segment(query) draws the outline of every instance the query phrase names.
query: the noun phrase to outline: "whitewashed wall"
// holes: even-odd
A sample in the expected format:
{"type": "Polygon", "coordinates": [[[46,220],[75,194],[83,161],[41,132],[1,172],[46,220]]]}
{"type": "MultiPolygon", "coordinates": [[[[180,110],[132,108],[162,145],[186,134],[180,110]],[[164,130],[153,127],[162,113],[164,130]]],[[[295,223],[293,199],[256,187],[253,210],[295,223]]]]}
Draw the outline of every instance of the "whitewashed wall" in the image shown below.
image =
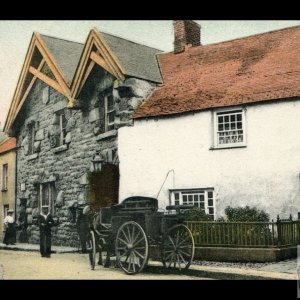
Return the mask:
{"type": "Polygon", "coordinates": [[[224,208],[229,205],[234,206],[255,206],[268,212],[274,219],[278,213],[282,217],[288,217],[290,213],[296,218],[300,207],[300,101],[290,101],[277,103],[248,106],[246,111],[247,139],[247,148],[209,150],[212,145],[213,138],[212,121],[213,112],[207,111],[155,120],[148,120],[135,121],[134,127],[125,127],[120,129],[118,139],[120,166],[120,200],[132,195],[156,196],[169,170],[174,169],[175,179],[171,171],[159,197],[159,204],[162,209],[169,204],[169,188],[202,188],[211,187],[215,189],[216,210],[217,216],[224,215],[224,208]]]}

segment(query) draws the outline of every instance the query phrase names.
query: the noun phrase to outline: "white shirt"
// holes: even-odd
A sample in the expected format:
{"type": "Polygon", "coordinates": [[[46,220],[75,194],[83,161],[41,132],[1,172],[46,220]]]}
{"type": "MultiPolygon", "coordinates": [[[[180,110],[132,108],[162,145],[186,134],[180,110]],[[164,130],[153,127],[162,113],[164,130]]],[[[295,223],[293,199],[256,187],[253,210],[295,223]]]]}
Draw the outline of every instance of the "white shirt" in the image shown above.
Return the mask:
{"type": "Polygon", "coordinates": [[[14,218],[12,216],[8,215],[7,215],[4,220],[4,224],[7,225],[9,223],[14,223],[14,218]]]}
{"type": "Polygon", "coordinates": [[[41,212],[41,216],[43,216],[43,217],[46,221],[47,216],[51,213],[49,212],[48,211],[47,215],[46,215],[42,213],[41,212]]]}

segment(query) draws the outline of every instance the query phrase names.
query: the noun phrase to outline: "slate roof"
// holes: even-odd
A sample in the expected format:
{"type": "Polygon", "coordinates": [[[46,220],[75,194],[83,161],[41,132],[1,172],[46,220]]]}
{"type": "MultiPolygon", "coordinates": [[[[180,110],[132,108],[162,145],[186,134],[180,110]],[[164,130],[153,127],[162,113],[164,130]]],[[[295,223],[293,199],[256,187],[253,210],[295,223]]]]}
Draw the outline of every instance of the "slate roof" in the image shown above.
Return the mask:
{"type": "Polygon", "coordinates": [[[162,51],[157,49],[146,46],[118,37],[105,33],[101,33],[108,45],[112,51],[122,64],[125,70],[125,74],[131,76],[152,81],[161,83],[162,80],[158,64],[156,57],[156,54],[162,53],[162,51]]]}
{"type": "Polygon", "coordinates": [[[51,37],[44,35],[40,35],[46,44],[48,49],[53,56],[58,65],[68,81],[70,82],[72,81],[78,64],[83,50],[84,45],[80,43],[70,41],[53,37],[51,37]]]}
{"type": "Polygon", "coordinates": [[[215,44],[187,48],[185,52],[179,54],[169,53],[158,55],[159,62],[164,84],[155,90],[134,115],[134,118],[141,118],[175,114],[179,113],[246,104],[300,96],[300,26],[296,26],[279,30],[215,44]]]}
{"type": "MultiPolygon", "coordinates": [[[[162,82],[158,63],[155,55],[162,52],[162,51],[118,37],[105,33],[100,32],[101,35],[105,40],[113,53],[124,67],[125,75],[131,76],[156,82],[162,82]]],[[[71,82],[73,78],[83,50],[84,44],[47,36],[45,35],[41,35],[46,44],[47,47],[69,82],[71,82]]]]}

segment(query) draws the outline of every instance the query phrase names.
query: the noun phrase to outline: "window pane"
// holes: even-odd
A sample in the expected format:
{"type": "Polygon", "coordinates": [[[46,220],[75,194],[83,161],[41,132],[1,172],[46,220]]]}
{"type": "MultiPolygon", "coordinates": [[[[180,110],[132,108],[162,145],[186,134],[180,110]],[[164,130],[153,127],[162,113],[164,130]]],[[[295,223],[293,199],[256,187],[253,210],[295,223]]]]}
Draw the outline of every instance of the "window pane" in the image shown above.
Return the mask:
{"type": "Polygon", "coordinates": [[[179,203],[180,205],[179,200],[175,200],[175,205],[179,205],[179,203]]]}
{"type": "Polygon", "coordinates": [[[209,214],[212,215],[214,214],[214,208],[209,208],[209,214]]]}
{"type": "Polygon", "coordinates": [[[194,195],[194,202],[198,202],[199,196],[198,195],[194,195]]]}
{"type": "Polygon", "coordinates": [[[213,192],[208,192],[208,198],[213,198],[213,192]]]}
{"type": "Polygon", "coordinates": [[[48,185],[44,185],[42,189],[42,206],[50,205],[49,204],[49,189],[48,185]]]}
{"type": "Polygon", "coordinates": [[[213,199],[208,199],[208,206],[213,206],[213,199]]]}
{"type": "Polygon", "coordinates": [[[188,203],[191,204],[193,203],[193,195],[189,195],[188,198],[188,203]]]}
{"type": "Polygon", "coordinates": [[[115,116],[114,112],[112,112],[108,114],[108,123],[113,123],[115,118],[115,116]]]}
{"type": "Polygon", "coordinates": [[[114,106],[113,96],[111,95],[109,95],[107,99],[107,105],[108,111],[109,111],[113,110],[114,106]]]}
{"type": "Polygon", "coordinates": [[[179,193],[175,193],[174,196],[175,196],[175,200],[179,200],[179,193]]]}
{"type": "Polygon", "coordinates": [[[185,195],[183,195],[183,204],[187,204],[187,196],[185,195]]]}
{"type": "Polygon", "coordinates": [[[107,127],[108,132],[109,131],[114,129],[114,125],[110,125],[108,126],[107,127]]]}
{"type": "Polygon", "coordinates": [[[204,201],[204,195],[200,195],[200,201],[204,201]]]}
{"type": "Polygon", "coordinates": [[[221,114],[223,115],[218,115],[218,125],[217,129],[218,129],[217,133],[218,143],[219,145],[224,144],[231,144],[241,142],[243,141],[243,137],[239,137],[239,135],[243,135],[243,133],[237,133],[237,130],[242,131],[243,127],[242,118],[242,113],[241,113],[237,111],[234,111],[230,112],[225,112],[221,114]]]}
{"type": "Polygon", "coordinates": [[[204,203],[205,202],[200,202],[200,208],[203,209],[205,208],[204,203]]]}

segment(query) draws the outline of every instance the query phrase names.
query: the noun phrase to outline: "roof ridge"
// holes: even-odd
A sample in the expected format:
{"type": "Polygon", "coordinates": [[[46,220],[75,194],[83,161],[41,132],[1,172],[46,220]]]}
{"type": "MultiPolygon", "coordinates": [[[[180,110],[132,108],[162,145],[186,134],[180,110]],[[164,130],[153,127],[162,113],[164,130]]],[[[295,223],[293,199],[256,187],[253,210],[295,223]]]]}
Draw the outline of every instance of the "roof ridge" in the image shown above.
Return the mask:
{"type": "Polygon", "coordinates": [[[143,44],[142,44],[138,42],[133,41],[119,36],[112,34],[102,31],[100,31],[97,27],[97,29],[101,34],[105,33],[104,34],[118,38],[134,44],[138,44],[136,45],[142,46],[153,49],[154,50],[161,51],[159,52],[164,52],[164,51],[150,46],[143,44]]]}
{"type": "Polygon", "coordinates": [[[73,43],[79,44],[83,46],[84,46],[84,43],[77,42],[75,41],[69,40],[62,38],[51,36],[43,34],[39,34],[42,36],[46,37],[60,40],[73,43]]]}
{"type": "MultiPolygon", "coordinates": [[[[297,28],[299,28],[300,30],[300,25],[294,25],[296,26],[286,27],[270,31],[254,34],[247,36],[237,38],[214,43],[196,46],[189,48],[190,49],[199,49],[205,47],[213,46],[218,45],[230,43],[236,41],[248,39],[255,37],[260,36],[271,34],[278,32],[290,30],[297,28]]],[[[171,52],[159,53],[162,54],[168,54],[173,53],[173,51],[169,51],[171,52]]],[[[185,53],[186,51],[182,52],[185,53]]]]}
{"type": "MultiPolygon", "coordinates": [[[[150,48],[157,51],[164,52],[164,50],[159,49],[143,44],[142,44],[138,42],[127,39],[113,34],[102,31],[97,28],[97,30],[101,33],[105,33],[103,34],[107,35],[124,40],[128,42],[149,48],[150,48]]],[[[76,43],[82,45],[86,44],[70,40],[63,38],[52,36],[40,33],[41,36],[47,37],[55,39],[62,40],[67,42],[76,43]]]]}
{"type": "MultiPolygon", "coordinates": [[[[286,27],[279,29],[274,30],[265,32],[254,34],[247,36],[238,38],[215,43],[203,45],[204,46],[215,45],[225,43],[229,43],[233,41],[242,40],[254,37],[266,35],[276,33],[274,32],[279,32],[294,29],[298,27],[300,30],[300,25],[294,25],[296,26],[286,27]]],[[[200,46],[197,47],[201,47],[201,44],[200,46]]]]}

